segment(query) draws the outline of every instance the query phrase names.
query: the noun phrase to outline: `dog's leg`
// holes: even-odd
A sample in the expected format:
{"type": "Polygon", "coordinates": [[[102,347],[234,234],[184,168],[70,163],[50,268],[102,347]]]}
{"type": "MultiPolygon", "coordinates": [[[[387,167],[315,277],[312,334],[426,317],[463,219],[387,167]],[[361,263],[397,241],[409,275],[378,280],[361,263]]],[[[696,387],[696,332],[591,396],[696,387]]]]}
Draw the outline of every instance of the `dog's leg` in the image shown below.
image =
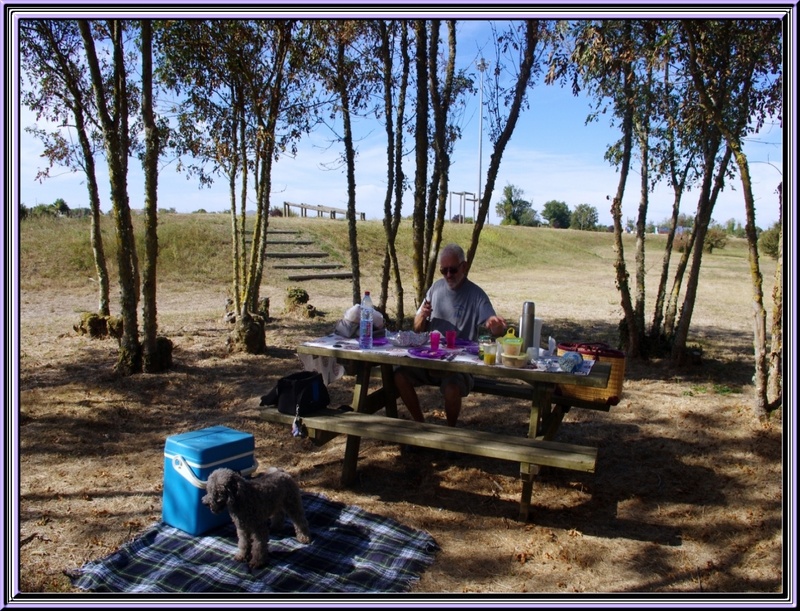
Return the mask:
{"type": "Polygon", "coordinates": [[[240,527],[238,523],[236,523],[236,529],[238,541],[238,549],[237,553],[234,557],[235,560],[241,562],[247,562],[251,556],[251,552],[250,533],[240,527]]]}
{"type": "Polygon", "coordinates": [[[249,566],[253,569],[261,568],[266,565],[268,558],[268,548],[269,532],[266,526],[251,533],[251,556],[249,566]]]}
{"type": "Polygon", "coordinates": [[[302,543],[309,543],[311,540],[310,528],[305,515],[299,490],[295,494],[287,495],[285,502],[285,510],[294,527],[296,539],[302,543]]]}
{"type": "Polygon", "coordinates": [[[292,521],[295,529],[296,539],[300,542],[305,544],[311,542],[310,528],[305,518],[302,514],[298,519],[292,521]]]}

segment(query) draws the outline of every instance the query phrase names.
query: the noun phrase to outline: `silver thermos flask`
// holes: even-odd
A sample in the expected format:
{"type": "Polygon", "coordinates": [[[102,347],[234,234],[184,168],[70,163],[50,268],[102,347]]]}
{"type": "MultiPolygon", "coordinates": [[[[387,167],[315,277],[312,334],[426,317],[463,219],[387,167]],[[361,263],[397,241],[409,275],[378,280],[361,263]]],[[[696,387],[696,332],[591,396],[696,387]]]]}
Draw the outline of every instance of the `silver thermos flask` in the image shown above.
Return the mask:
{"type": "Polygon", "coordinates": [[[519,337],[523,340],[522,351],[524,352],[533,345],[535,325],[535,303],[531,301],[527,301],[523,303],[522,314],[520,318],[519,329],[519,337]]]}

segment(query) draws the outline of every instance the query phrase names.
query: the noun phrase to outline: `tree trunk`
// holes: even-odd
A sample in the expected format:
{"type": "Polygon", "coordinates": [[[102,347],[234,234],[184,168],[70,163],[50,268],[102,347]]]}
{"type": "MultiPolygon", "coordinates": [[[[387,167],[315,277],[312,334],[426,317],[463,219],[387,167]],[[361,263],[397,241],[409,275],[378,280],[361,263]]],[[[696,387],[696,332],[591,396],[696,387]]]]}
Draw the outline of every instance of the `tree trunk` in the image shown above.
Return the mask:
{"type": "Polygon", "coordinates": [[[783,396],[782,390],[783,386],[783,361],[782,357],[783,347],[782,343],[783,329],[782,325],[783,311],[783,227],[782,223],[783,211],[782,184],[778,186],[779,206],[779,227],[778,256],[774,279],[772,321],[771,329],[772,341],[769,359],[769,382],[767,396],[771,408],[776,408],[782,404],[783,396]]]}
{"type": "Polygon", "coordinates": [[[153,112],[152,87],[152,30],[150,20],[141,20],[142,45],[142,113],[145,132],[145,154],[143,165],[145,180],[145,259],[143,271],[142,299],[143,303],[143,371],[151,373],[162,371],[171,365],[171,342],[157,342],[157,303],[156,299],[158,244],[157,227],[158,223],[157,208],[157,191],[159,144],[158,131],[153,112]],[[161,354],[161,350],[168,350],[170,354],[161,354]]]}
{"type": "MultiPolygon", "coordinates": [[[[275,72],[266,96],[268,101],[265,118],[260,98],[252,101],[259,137],[255,147],[255,172],[256,212],[253,230],[250,257],[244,279],[245,295],[234,332],[234,340],[231,345],[234,350],[243,350],[249,353],[262,353],[266,348],[264,333],[264,319],[259,314],[259,294],[263,275],[269,218],[272,167],[276,146],[276,130],[284,95],[284,82],[287,58],[292,42],[292,22],[281,22],[276,33],[278,40],[273,64],[275,72]]],[[[245,216],[245,199],[242,198],[242,220],[245,216]]]]}
{"type": "MultiPolygon", "coordinates": [[[[403,167],[404,130],[402,127],[405,123],[405,112],[411,64],[408,36],[409,31],[408,22],[404,20],[401,23],[401,51],[402,59],[401,82],[397,107],[397,123],[395,145],[395,187],[394,208],[392,222],[392,233],[395,239],[402,217],[402,207],[405,182],[405,173],[403,167]]],[[[400,266],[393,240],[391,255],[396,287],[397,317],[401,326],[404,319],[404,289],[400,266]]]]}
{"type": "Polygon", "coordinates": [[[244,273],[246,256],[246,221],[245,206],[247,191],[247,181],[248,177],[245,126],[243,107],[243,100],[236,87],[231,87],[233,114],[231,122],[231,144],[232,156],[228,179],[232,238],[231,242],[232,254],[233,288],[232,300],[234,313],[241,314],[242,309],[244,273]],[[241,200],[242,204],[241,225],[237,209],[237,199],[236,195],[237,177],[241,174],[242,185],[241,200]]]}
{"type": "MultiPolygon", "coordinates": [[[[708,227],[708,220],[695,223],[695,240],[692,252],[683,304],[680,317],[677,323],[671,351],[671,358],[673,365],[682,366],[686,364],[688,356],[687,346],[688,334],[699,282],[699,275],[703,252],[703,243],[708,227]]],[[[700,212],[697,217],[707,219],[705,212],[700,212]]]]}
{"type": "Polygon", "coordinates": [[[657,340],[663,333],[662,325],[666,300],[666,288],[669,276],[669,268],[674,246],[674,240],[676,233],[680,207],[682,187],[676,187],[669,230],[667,235],[664,254],[662,260],[661,272],[657,289],[653,312],[653,317],[649,334],[652,341],[657,340]]]}
{"type": "Polygon", "coordinates": [[[120,348],[116,369],[122,376],[142,372],[142,356],[139,335],[137,307],[139,290],[138,262],[127,191],[127,156],[128,150],[126,85],[122,43],[122,22],[112,20],[112,43],[115,75],[112,98],[115,107],[114,120],[109,112],[106,102],[104,81],[101,73],[89,22],[85,20],[79,20],[79,26],[84,44],[104,139],[111,189],[111,196],[116,229],[118,268],[120,288],[121,316],[123,323],[123,331],[120,341],[120,348]]]}
{"type": "Polygon", "coordinates": [[[349,83],[346,74],[347,70],[345,59],[346,46],[339,33],[337,43],[336,65],[337,77],[336,82],[340,100],[343,123],[343,137],[345,152],[347,188],[347,212],[348,232],[350,243],[350,257],[353,274],[352,295],[353,304],[360,303],[361,299],[360,272],[356,216],[355,154],[351,122],[350,109],[349,83]]]}
{"type": "Polygon", "coordinates": [[[646,219],[649,201],[648,197],[649,191],[649,174],[648,170],[649,158],[649,137],[648,118],[644,116],[642,130],[639,140],[639,145],[641,156],[640,202],[638,213],[635,256],[636,280],[634,311],[635,328],[641,347],[644,343],[645,335],[645,289],[646,267],[645,245],[646,237],[646,219]],[[642,229],[638,231],[640,224],[642,229]]]}
{"type": "MultiPolygon", "coordinates": [[[[259,177],[255,184],[256,200],[256,206],[250,254],[246,276],[246,290],[242,315],[246,312],[253,313],[257,312],[266,248],[266,237],[268,226],[268,215],[271,171],[273,148],[263,147],[258,154],[254,173],[259,177]]],[[[270,118],[262,132],[266,134],[266,140],[274,140],[275,124],[270,118]]]]}
{"type": "Polygon", "coordinates": [[[647,72],[647,80],[643,91],[644,101],[643,108],[639,117],[638,139],[641,158],[640,203],[638,213],[637,228],[641,225],[643,231],[637,231],[636,250],[635,258],[636,264],[636,296],[634,310],[636,332],[639,336],[640,346],[646,346],[645,312],[646,302],[646,255],[645,251],[646,231],[646,220],[649,203],[650,177],[650,125],[652,109],[653,67],[650,63],[647,72]]]}
{"type": "Polygon", "coordinates": [[[704,176],[698,200],[698,206],[693,229],[691,245],[691,255],[686,257],[691,260],[683,303],[672,340],[671,357],[672,363],[677,366],[685,365],[688,356],[687,345],[689,329],[694,308],[699,281],[700,266],[703,254],[705,237],[707,233],[715,203],[725,182],[725,176],[731,157],[731,148],[727,147],[718,168],[712,185],[712,174],[716,157],[722,142],[721,135],[713,126],[709,126],[710,132],[704,156],[704,176]]]}
{"type": "Polygon", "coordinates": [[[745,230],[747,238],[753,297],[753,315],[755,372],[753,380],[754,384],[754,413],[758,419],[763,419],[767,416],[768,404],[767,392],[769,372],[768,368],[766,326],[766,312],[763,302],[763,278],[759,267],[758,240],[755,222],[755,209],[749,167],[746,157],[735,142],[734,154],[740,174],[745,202],[746,214],[746,221],[745,230]]]}
{"type": "Polygon", "coordinates": [[[386,317],[387,309],[389,280],[391,275],[392,253],[395,247],[395,237],[392,233],[392,218],[391,205],[394,189],[395,174],[394,169],[394,114],[392,100],[393,86],[392,88],[393,66],[388,25],[386,21],[379,21],[377,25],[379,33],[378,55],[383,67],[382,75],[386,141],[387,175],[387,185],[384,200],[383,226],[386,239],[386,247],[382,267],[379,291],[379,295],[376,306],[386,317]]]}
{"type": "Polygon", "coordinates": [[[677,266],[673,281],[673,286],[667,306],[664,322],[664,334],[672,341],[674,355],[677,360],[683,360],[682,352],[686,349],[685,338],[677,337],[678,307],[681,286],[694,249],[703,247],[702,242],[698,242],[697,232],[699,223],[698,219],[703,216],[702,210],[707,206],[712,208],[724,183],[724,179],[731,156],[731,150],[727,148],[716,171],[714,185],[709,194],[709,187],[711,180],[711,173],[714,169],[713,163],[717,150],[721,143],[719,137],[711,136],[704,146],[708,149],[705,155],[704,167],[709,169],[704,170],[703,181],[698,199],[697,210],[694,224],[689,238],[686,242],[685,247],[677,266]],[[676,350],[675,341],[683,342],[676,350]]]}
{"type": "MultiPolygon", "coordinates": [[[[677,179],[677,172],[672,172],[672,181],[674,193],[673,205],[669,231],[666,241],[659,283],[657,290],[654,308],[654,313],[650,333],[651,340],[656,340],[660,337],[665,337],[672,333],[673,315],[668,329],[665,323],[665,304],[668,304],[666,290],[669,274],[670,262],[673,254],[675,237],[677,233],[678,222],[680,214],[680,206],[686,182],[687,173],[691,165],[687,163],[681,178],[677,179]]],[[[682,268],[679,264],[680,269],[685,269],[686,258],[682,268]]],[[[675,303],[677,303],[677,295],[675,295],[675,303]]],[[[678,289],[681,281],[678,281],[678,289]]]]}
{"type": "Polygon", "coordinates": [[[384,227],[387,243],[382,273],[379,309],[386,315],[388,311],[388,287],[390,278],[394,273],[396,297],[396,317],[399,329],[403,323],[404,315],[402,279],[396,252],[396,237],[401,219],[403,185],[402,156],[404,112],[410,62],[408,54],[408,26],[406,21],[395,23],[401,30],[400,52],[401,56],[401,71],[400,84],[397,92],[398,102],[393,104],[393,66],[388,29],[386,21],[379,21],[381,39],[380,52],[384,68],[384,107],[386,119],[387,149],[387,187],[384,205],[384,227]],[[392,207],[393,197],[395,202],[394,211],[392,207]],[[395,111],[397,116],[396,122],[393,118],[395,111]]]}
{"type": "Polygon", "coordinates": [[[664,62],[664,77],[663,81],[665,90],[663,106],[667,115],[666,119],[667,130],[665,136],[668,142],[668,161],[670,176],[670,182],[673,188],[673,204],[669,230],[667,235],[659,282],[657,289],[650,332],[651,341],[655,342],[662,338],[666,339],[663,324],[667,299],[666,289],[669,277],[669,270],[680,213],[680,207],[688,176],[693,165],[694,153],[690,154],[684,163],[682,172],[678,172],[678,164],[681,159],[677,151],[676,138],[676,121],[673,107],[669,99],[672,88],[670,76],[670,62],[664,62]]]}
{"type": "Polygon", "coordinates": [[[447,137],[447,121],[453,98],[453,82],[455,70],[456,43],[455,24],[452,20],[448,20],[448,60],[446,65],[444,86],[440,86],[438,75],[439,35],[440,20],[432,20],[432,31],[429,53],[429,74],[431,103],[434,123],[433,144],[435,156],[435,163],[430,192],[430,215],[432,223],[427,254],[426,286],[431,286],[438,268],[437,264],[446,214],[449,183],[450,147],[447,137]]]}
{"type": "Polygon", "coordinates": [[[414,290],[415,294],[415,309],[422,303],[426,291],[425,280],[425,265],[424,244],[426,191],[427,183],[428,133],[427,46],[427,35],[426,22],[422,20],[415,20],[414,25],[416,40],[416,53],[415,62],[417,83],[415,135],[415,144],[416,162],[414,192],[414,210],[412,220],[413,250],[412,257],[414,290]]]}
{"type": "Polygon", "coordinates": [[[100,224],[101,220],[100,201],[94,159],[85,130],[81,112],[81,118],[77,130],[83,151],[86,169],[87,187],[89,194],[91,213],[90,239],[98,282],[98,314],[106,317],[110,315],[110,283],[105,256],[100,224]]]}
{"type": "MultiPolygon", "coordinates": [[[[612,215],[614,227],[616,259],[615,264],[617,286],[625,319],[621,323],[621,341],[624,346],[627,358],[639,358],[641,354],[641,335],[637,330],[636,313],[632,302],[629,284],[629,274],[626,267],[622,237],[623,233],[621,208],[631,160],[633,135],[633,67],[627,62],[623,67],[623,89],[626,101],[624,106],[622,130],[623,136],[623,153],[617,192],[612,202],[612,215]]],[[[645,227],[640,215],[636,230],[637,243],[643,243],[645,227]]]]}

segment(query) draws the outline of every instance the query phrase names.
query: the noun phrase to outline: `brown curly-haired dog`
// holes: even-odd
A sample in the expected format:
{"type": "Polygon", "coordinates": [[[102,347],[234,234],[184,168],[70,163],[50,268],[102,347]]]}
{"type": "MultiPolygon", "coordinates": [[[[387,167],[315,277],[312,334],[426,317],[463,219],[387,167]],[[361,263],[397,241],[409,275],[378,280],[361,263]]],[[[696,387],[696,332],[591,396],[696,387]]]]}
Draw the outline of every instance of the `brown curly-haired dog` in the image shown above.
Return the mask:
{"type": "Polygon", "coordinates": [[[287,516],[294,526],[297,540],[303,543],[310,543],[310,532],[302,504],[300,490],[293,478],[285,471],[273,468],[268,472],[249,479],[230,469],[221,468],[212,472],[207,481],[206,487],[207,493],[202,499],[203,504],[207,505],[213,513],[220,513],[227,508],[236,528],[238,540],[238,551],[235,557],[237,561],[248,562],[251,568],[259,568],[265,566],[268,556],[269,528],[278,528],[287,516]]]}

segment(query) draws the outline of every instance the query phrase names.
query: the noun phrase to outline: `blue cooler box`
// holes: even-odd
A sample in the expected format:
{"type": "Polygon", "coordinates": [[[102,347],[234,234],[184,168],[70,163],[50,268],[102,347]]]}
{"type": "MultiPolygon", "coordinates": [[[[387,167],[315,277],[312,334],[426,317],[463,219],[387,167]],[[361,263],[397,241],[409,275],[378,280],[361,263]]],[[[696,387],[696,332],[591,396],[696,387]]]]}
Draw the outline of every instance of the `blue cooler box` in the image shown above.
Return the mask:
{"type": "Polygon", "coordinates": [[[206,492],[205,483],[212,471],[223,467],[238,471],[247,477],[258,467],[254,455],[254,439],[253,435],[222,426],[215,426],[200,430],[167,437],[165,448],[162,518],[164,522],[193,535],[199,535],[230,522],[228,511],[215,515],[200,501],[206,492]]]}

